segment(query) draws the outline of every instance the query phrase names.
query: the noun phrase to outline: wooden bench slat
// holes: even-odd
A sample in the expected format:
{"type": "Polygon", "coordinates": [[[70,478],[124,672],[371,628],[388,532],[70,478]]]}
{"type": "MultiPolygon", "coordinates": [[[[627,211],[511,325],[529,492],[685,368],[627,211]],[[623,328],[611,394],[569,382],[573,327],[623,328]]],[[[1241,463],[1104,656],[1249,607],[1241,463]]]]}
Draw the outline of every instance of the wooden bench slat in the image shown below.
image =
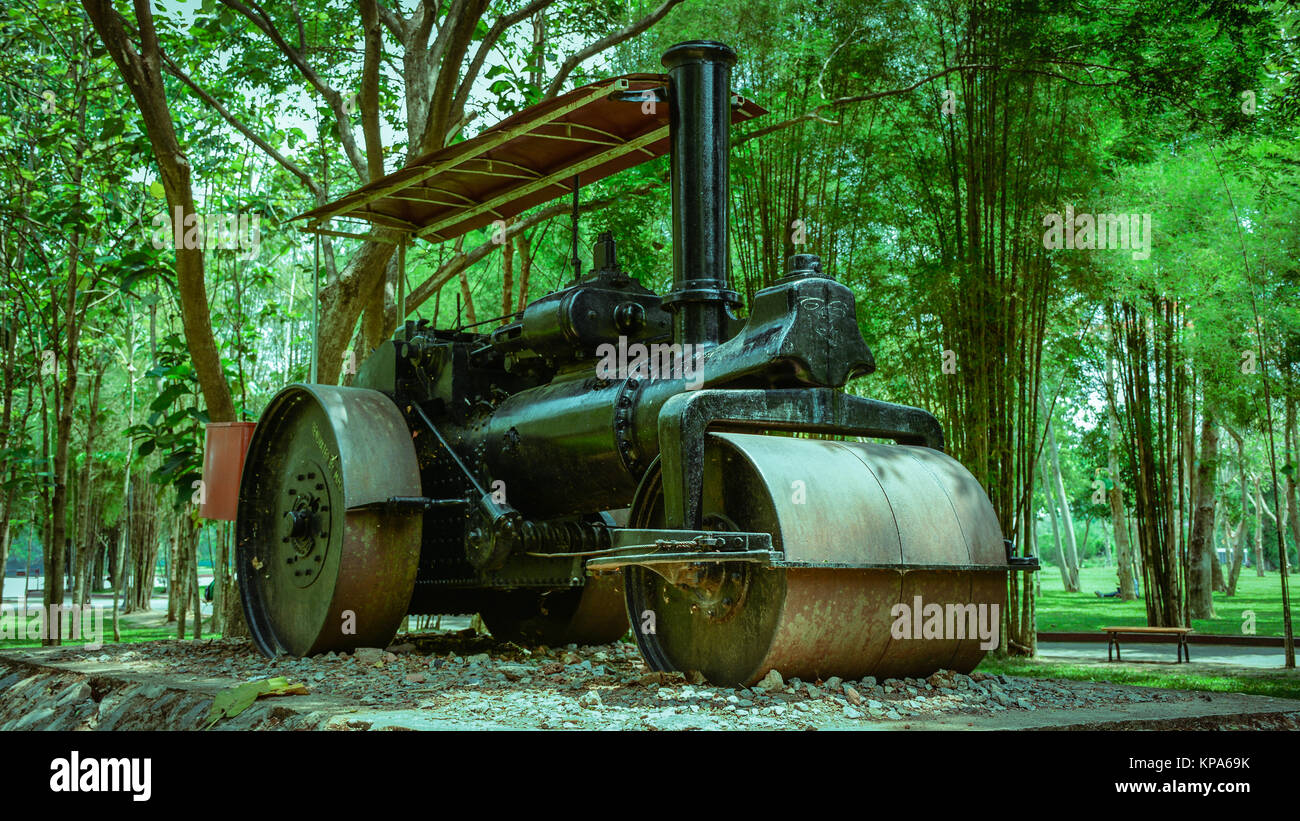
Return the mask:
{"type": "Polygon", "coordinates": [[[1180,664],[1185,661],[1190,663],[1190,652],[1188,644],[1188,634],[1194,631],[1190,628],[1176,627],[1120,626],[1108,626],[1100,629],[1108,633],[1108,662],[1114,660],[1121,660],[1119,635],[1176,635],[1177,647],[1177,660],[1180,664]]]}

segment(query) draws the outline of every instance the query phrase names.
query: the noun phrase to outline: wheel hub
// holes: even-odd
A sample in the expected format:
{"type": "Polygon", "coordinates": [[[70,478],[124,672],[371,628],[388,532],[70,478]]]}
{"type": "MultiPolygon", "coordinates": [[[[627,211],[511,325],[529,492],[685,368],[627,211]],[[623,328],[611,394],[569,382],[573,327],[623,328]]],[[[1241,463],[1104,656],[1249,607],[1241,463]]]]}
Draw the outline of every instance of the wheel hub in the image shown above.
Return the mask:
{"type": "Polygon", "coordinates": [[[318,580],[329,550],[332,527],[330,513],[332,507],[329,484],[319,465],[313,461],[307,461],[286,474],[285,489],[281,504],[288,505],[281,515],[281,530],[282,560],[289,570],[292,583],[299,588],[306,588],[318,580]]]}
{"type": "MultiPolygon", "coordinates": [[[[716,622],[727,621],[743,604],[750,584],[750,568],[747,562],[713,563],[691,565],[680,577],[676,587],[691,598],[690,611],[697,617],[716,622]]],[[[705,516],[702,530],[735,532],[738,528],[727,516],[715,513],[705,516]]],[[[663,599],[668,602],[668,594],[665,588],[663,599]]]]}

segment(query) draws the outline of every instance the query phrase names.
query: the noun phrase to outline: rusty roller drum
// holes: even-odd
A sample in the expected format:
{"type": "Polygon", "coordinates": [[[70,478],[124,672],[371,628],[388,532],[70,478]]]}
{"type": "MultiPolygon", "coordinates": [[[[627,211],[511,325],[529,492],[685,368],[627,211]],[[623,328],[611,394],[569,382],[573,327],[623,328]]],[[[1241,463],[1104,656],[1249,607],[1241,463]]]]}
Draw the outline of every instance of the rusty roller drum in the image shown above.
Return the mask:
{"type": "Polygon", "coordinates": [[[626,634],[628,629],[621,578],[615,577],[589,579],[580,590],[535,592],[523,591],[493,591],[480,595],[479,615],[495,639],[525,644],[564,645],[570,644],[591,645],[612,643],[626,634]]]}
{"type": "Polygon", "coordinates": [[[270,657],[283,653],[299,656],[363,646],[386,646],[405,616],[416,577],[421,539],[421,518],[417,513],[384,511],[381,503],[394,496],[419,495],[420,477],[410,431],[399,409],[382,393],[368,389],[293,384],[279,392],[266,409],[250,443],[240,488],[236,541],[239,582],[250,631],[259,648],[270,657]]]}
{"type": "MultiPolygon", "coordinates": [[[[479,614],[495,639],[519,643],[553,645],[592,645],[612,643],[628,632],[621,575],[610,574],[588,578],[582,588],[577,590],[527,591],[494,591],[480,595],[479,614]]],[[[620,526],[626,523],[628,508],[601,512],[591,517],[609,526],[620,526]]]]}
{"type": "MultiPolygon", "coordinates": [[[[970,473],[952,458],[930,448],[731,433],[711,433],[706,452],[702,508],[705,530],[768,531],[790,566],[765,566],[740,562],[712,565],[697,585],[675,586],[645,567],[624,569],[629,615],[644,656],[658,670],[699,671],[718,685],[753,684],[772,670],[802,678],[927,675],[940,667],[969,673],[985,654],[976,638],[893,639],[894,605],[935,604],[1001,605],[1006,585],[1005,550],[999,525],[986,494],[970,473]],[[654,633],[646,631],[647,612],[653,612],[654,633]]],[[[633,527],[663,527],[662,483],[656,474],[643,483],[632,510],[633,527]]]]}

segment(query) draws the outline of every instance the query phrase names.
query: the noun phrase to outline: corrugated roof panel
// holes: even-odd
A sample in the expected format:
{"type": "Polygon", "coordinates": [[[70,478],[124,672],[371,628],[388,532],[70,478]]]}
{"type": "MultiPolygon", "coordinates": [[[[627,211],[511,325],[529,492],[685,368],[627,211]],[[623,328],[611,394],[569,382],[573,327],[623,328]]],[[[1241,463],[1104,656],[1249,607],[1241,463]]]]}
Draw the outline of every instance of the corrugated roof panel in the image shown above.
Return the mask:
{"type": "MultiPolygon", "coordinates": [[[[401,230],[435,242],[451,239],[500,219],[508,219],[534,206],[571,193],[573,176],[579,175],[584,186],[668,152],[668,104],[610,99],[615,92],[638,92],[666,85],[666,74],[632,74],[596,82],[523,110],[471,139],[419,157],[404,168],[372,182],[338,200],[294,218],[308,220],[308,231],[323,230],[327,219],[346,217],[401,230]]],[[[767,112],[755,103],[743,99],[733,109],[733,122],[748,120],[767,112]]]]}

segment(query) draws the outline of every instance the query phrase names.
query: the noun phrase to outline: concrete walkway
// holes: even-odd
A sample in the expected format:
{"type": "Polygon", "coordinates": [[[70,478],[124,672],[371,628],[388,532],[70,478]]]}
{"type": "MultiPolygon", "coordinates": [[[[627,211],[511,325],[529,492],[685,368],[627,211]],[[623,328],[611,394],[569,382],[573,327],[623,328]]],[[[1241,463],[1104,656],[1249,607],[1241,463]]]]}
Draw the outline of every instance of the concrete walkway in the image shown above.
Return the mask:
{"type": "MultiPolygon", "coordinates": [[[[1198,664],[1216,664],[1263,669],[1284,667],[1285,659],[1283,648],[1193,644],[1189,648],[1191,662],[1198,664]]],[[[1038,642],[1038,655],[1046,660],[1105,664],[1107,660],[1107,645],[1103,642],[1038,642]]],[[[1176,645],[1172,643],[1154,643],[1126,642],[1121,639],[1120,647],[1123,662],[1166,662],[1173,664],[1176,660],[1176,645]]]]}

